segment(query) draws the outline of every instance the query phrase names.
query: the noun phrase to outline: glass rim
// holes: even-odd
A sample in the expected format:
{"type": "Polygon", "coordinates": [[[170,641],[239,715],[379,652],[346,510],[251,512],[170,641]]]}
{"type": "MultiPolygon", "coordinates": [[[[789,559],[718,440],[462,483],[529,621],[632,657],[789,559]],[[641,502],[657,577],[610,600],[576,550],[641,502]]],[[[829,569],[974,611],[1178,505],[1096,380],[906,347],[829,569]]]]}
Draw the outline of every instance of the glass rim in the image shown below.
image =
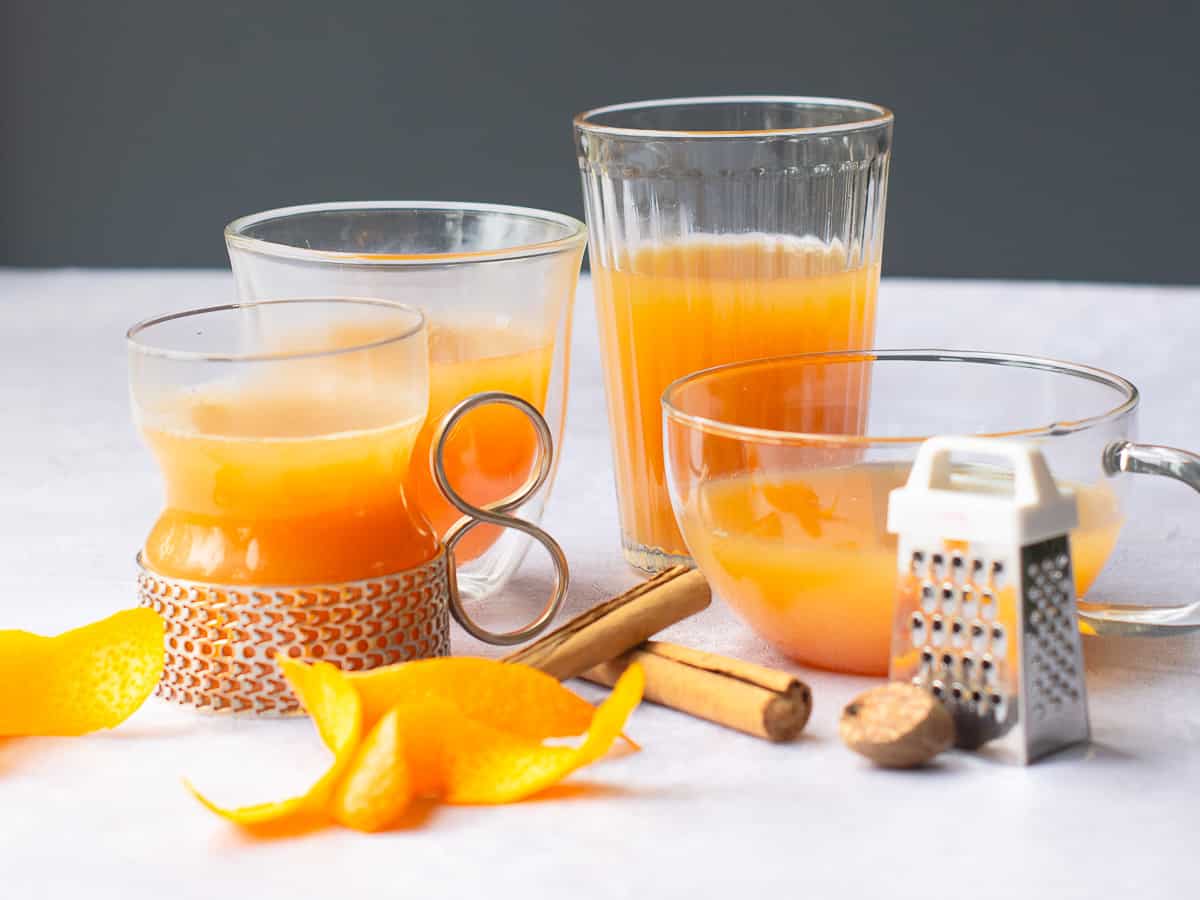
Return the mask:
{"type": "Polygon", "coordinates": [[[340,201],[295,205],[260,211],[236,218],[225,226],[224,235],[227,246],[263,255],[310,261],[321,261],[347,265],[418,267],[456,265],[517,259],[552,254],[581,245],[587,239],[587,226],[581,221],[565,214],[529,207],[499,204],[451,201],[382,201],[340,201]],[[414,210],[500,214],[552,223],[567,228],[567,235],[552,240],[500,247],[493,250],[416,254],[383,254],[306,248],[249,236],[244,232],[247,228],[269,221],[326,212],[378,211],[378,210],[407,211],[414,210]]]}
{"type": "Polygon", "coordinates": [[[286,361],[332,357],[377,348],[409,339],[424,332],[426,328],[426,317],[422,310],[410,305],[382,299],[349,297],[312,297],[265,300],[224,304],[190,309],[151,317],[135,323],[125,333],[128,347],[142,355],[179,361],[205,361],[225,363],[249,363],[286,361]],[[139,339],[139,335],[157,326],[181,319],[210,314],[286,304],[370,305],[388,308],[416,316],[415,323],[395,333],[373,340],[321,350],[285,351],[258,353],[230,353],[181,350],[162,347],[139,339]]]}
{"type": "Polygon", "coordinates": [[[1073,420],[1002,432],[976,432],[971,436],[997,438],[1029,438],[1061,436],[1080,432],[1117,419],[1133,411],[1139,403],[1140,393],[1133,383],[1121,376],[1093,366],[1049,358],[1017,354],[929,349],[838,351],[780,356],[713,366],[678,378],[667,387],[661,397],[664,418],[716,435],[771,444],[816,444],[851,446],[919,444],[936,435],[876,436],[852,434],[811,433],[746,426],[685,412],[673,403],[672,395],[689,384],[718,373],[790,362],[876,361],[949,362],[1042,370],[1104,384],[1125,395],[1122,401],[1105,412],[1073,420]]]}
{"type": "Polygon", "coordinates": [[[755,138],[777,136],[813,136],[861,131],[890,124],[895,120],[890,109],[875,103],[850,99],[793,95],[718,95],[645,100],[602,106],[579,113],[572,119],[575,128],[583,132],[619,137],[664,138],[755,138]],[[758,105],[767,103],[778,103],[858,110],[873,113],[871,117],[860,121],[813,126],[738,130],[691,130],[643,128],[597,124],[591,119],[600,115],[642,109],[670,108],[674,106],[731,104],[758,105]]]}

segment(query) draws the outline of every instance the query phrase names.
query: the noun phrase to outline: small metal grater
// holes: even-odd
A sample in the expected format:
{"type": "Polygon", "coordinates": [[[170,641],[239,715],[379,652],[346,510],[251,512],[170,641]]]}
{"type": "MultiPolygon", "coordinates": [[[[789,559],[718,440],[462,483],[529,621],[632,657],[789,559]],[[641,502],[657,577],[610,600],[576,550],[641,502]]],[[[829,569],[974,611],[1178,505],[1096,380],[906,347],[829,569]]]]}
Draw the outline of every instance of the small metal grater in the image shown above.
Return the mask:
{"type": "Polygon", "coordinates": [[[1024,764],[1089,738],[1089,719],[1068,532],[1078,523],[1075,497],[1058,489],[1039,450],[1034,445],[980,438],[938,437],[923,443],[906,485],[890,493],[888,531],[897,534],[899,579],[892,640],[890,677],[925,687],[945,703],[955,719],[958,746],[973,749],[996,740],[996,755],[1024,764]],[[980,460],[1006,462],[1006,468],[980,464],[980,460]]]}

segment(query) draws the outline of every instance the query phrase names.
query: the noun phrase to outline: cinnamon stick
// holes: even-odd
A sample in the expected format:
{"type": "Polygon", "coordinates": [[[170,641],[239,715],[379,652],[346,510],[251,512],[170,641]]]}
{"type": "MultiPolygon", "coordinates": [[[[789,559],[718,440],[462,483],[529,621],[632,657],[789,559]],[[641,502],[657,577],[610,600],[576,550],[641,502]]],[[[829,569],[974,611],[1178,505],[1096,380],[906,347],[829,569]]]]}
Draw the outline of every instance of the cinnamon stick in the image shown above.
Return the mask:
{"type": "Polygon", "coordinates": [[[751,663],[664,642],[647,641],[636,648],[583,673],[584,679],[611,687],[630,662],[640,662],[645,674],[645,699],[774,742],[791,741],[801,732],[809,718],[812,702],[811,692],[807,685],[788,673],[751,663]]]}
{"type": "Polygon", "coordinates": [[[539,669],[560,680],[574,677],[631,649],[662,629],[708,607],[711,601],[711,590],[698,570],[678,565],[591,609],[535,642],[505,657],[504,661],[523,663],[539,669]]]}

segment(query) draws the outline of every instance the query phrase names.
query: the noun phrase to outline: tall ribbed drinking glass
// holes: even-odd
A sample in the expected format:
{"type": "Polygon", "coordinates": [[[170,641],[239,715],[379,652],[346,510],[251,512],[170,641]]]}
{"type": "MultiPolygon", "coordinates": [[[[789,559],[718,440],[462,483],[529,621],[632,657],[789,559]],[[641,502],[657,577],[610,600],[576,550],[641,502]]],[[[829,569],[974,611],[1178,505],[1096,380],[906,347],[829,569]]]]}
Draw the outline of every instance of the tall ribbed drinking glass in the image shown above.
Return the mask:
{"type": "MultiPolygon", "coordinates": [[[[708,366],[784,354],[867,348],[873,343],[893,116],[887,109],[868,103],[820,98],[755,96],[673,99],[609,106],[581,114],[575,119],[575,136],[590,234],[590,261],[595,286],[625,559],[649,573],[687,559],[687,550],[673,517],[664,474],[660,397],[672,380],[708,366]]],[[[864,376],[839,386],[840,403],[813,404],[806,411],[806,430],[851,433],[861,428],[868,386],[864,376]]],[[[805,408],[805,396],[829,398],[829,384],[800,385],[793,402],[805,408]]]]}

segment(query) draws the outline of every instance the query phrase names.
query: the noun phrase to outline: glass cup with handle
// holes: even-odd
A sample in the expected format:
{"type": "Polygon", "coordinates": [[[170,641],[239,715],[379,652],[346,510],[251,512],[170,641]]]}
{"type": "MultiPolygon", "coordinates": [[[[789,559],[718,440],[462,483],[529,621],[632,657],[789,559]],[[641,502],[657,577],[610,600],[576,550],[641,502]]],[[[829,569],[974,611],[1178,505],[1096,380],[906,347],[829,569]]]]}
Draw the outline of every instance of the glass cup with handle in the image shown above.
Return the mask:
{"type": "MultiPolygon", "coordinates": [[[[759,633],[793,659],[823,668],[869,675],[887,675],[896,587],[896,536],[886,528],[889,492],[905,483],[918,449],[929,437],[949,434],[1034,442],[1060,485],[1074,492],[1080,523],[1070,536],[1082,630],[1095,634],[1174,634],[1200,628],[1200,604],[1110,603],[1087,594],[1115,547],[1126,518],[1128,480],[1119,473],[1138,472],[1175,477],[1200,491],[1200,458],[1186,451],[1136,443],[1138,390],[1126,379],[1090,366],[1019,355],[932,350],[883,350],[800,355],[733,364],[693,373],[673,383],[662,397],[667,467],[674,510],[692,556],[718,593],[759,633]],[[863,427],[847,431],[831,424],[823,409],[842,407],[845,382],[872,385],[863,427]]],[[[1011,475],[981,463],[961,474],[983,489],[1011,489],[1011,475]]]]}
{"type": "Polygon", "coordinates": [[[429,344],[426,320],[419,309],[388,301],[342,297],[277,300],[196,309],[139,322],[128,331],[130,389],[135,420],[163,475],[166,501],[139,554],[139,601],[161,613],[166,624],[166,668],[159,695],[199,709],[288,713],[297,707],[272,658],[280,654],[332,662],[351,671],[448,653],[451,614],[475,637],[496,644],[514,644],[543,630],[561,604],[567,581],[566,562],[558,545],[535,525],[508,516],[549,477],[553,443],[550,428],[533,405],[508,393],[488,392],[467,397],[433,426],[433,477],[451,505],[469,518],[440,535],[409,488],[412,468],[430,462],[413,455],[429,422],[429,344]],[[481,521],[537,539],[549,550],[557,572],[554,593],[534,622],[500,634],[480,626],[464,611],[457,588],[455,549],[481,521]],[[529,417],[536,438],[532,472],[508,505],[483,511],[459,495],[447,477],[447,447],[470,413],[499,407],[529,417]]]}

